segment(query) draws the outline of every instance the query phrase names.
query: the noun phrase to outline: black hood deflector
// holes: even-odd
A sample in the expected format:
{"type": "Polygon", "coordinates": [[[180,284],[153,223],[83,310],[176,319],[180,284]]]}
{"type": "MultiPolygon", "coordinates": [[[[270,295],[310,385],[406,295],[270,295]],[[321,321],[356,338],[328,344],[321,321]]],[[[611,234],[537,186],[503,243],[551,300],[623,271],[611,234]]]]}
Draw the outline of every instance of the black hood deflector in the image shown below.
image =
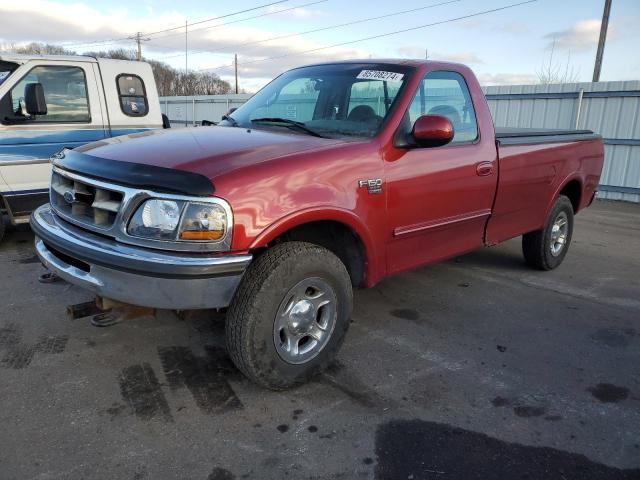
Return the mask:
{"type": "Polygon", "coordinates": [[[64,150],[52,157],[53,165],[72,172],[129,187],[165,193],[198,196],[210,196],[214,194],[215,189],[210,179],[203,175],[188,171],[143,164],[106,159],[70,150],[64,150]]]}

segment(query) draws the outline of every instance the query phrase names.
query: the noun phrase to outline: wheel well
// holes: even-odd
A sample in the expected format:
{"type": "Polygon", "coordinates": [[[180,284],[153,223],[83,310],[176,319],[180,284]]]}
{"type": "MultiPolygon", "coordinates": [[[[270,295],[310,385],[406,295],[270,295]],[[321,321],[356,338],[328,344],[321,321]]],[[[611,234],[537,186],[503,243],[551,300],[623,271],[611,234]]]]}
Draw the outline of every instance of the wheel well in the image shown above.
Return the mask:
{"type": "Polygon", "coordinates": [[[342,223],[334,221],[317,221],[297,226],[275,239],[275,243],[286,241],[302,241],[324,247],[334,253],[344,264],[349,274],[354,287],[359,286],[364,279],[366,258],[364,246],[358,235],[349,227],[342,223]]]}
{"type": "Polygon", "coordinates": [[[560,192],[560,196],[561,195],[568,197],[571,202],[573,207],[574,213],[578,210],[580,203],[580,199],[582,190],[580,182],[577,180],[572,180],[565,185],[560,192]]]}

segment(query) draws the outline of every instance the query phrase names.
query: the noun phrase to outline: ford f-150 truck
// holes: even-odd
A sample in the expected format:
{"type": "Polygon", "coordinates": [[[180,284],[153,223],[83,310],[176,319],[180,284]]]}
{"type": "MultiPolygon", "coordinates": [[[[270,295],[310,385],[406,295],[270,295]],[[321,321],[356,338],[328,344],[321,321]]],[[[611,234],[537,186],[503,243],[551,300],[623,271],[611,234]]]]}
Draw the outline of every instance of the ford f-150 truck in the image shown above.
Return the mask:
{"type": "Polygon", "coordinates": [[[7,214],[10,221],[14,224],[27,222],[33,209],[47,202],[51,171],[49,157],[64,147],[73,148],[89,142],[154,128],[163,128],[163,122],[155,82],[151,68],[148,63],[79,56],[37,55],[20,55],[0,53],[0,241],[3,235],[3,213],[7,214]]]}
{"type": "Polygon", "coordinates": [[[31,215],[37,252],[44,265],[59,276],[102,297],[137,305],[169,309],[226,308],[227,349],[236,366],[249,378],[268,388],[282,389],[303,381],[323,369],[337,353],[349,326],[353,287],[371,287],[388,276],[520,236],[527,264],[544,271],[555,268],[565,259],[572,235],[575,214],[592,203],[603,164],[602,138],[589,131],[495,130],[481,87],[470,69],[462,65],[432,61],[370,60],[322,64],[293,69],[279,76],[219,124],[209,128],[151,131],[101,141],[55,155],[49,202],[31,215]]]}

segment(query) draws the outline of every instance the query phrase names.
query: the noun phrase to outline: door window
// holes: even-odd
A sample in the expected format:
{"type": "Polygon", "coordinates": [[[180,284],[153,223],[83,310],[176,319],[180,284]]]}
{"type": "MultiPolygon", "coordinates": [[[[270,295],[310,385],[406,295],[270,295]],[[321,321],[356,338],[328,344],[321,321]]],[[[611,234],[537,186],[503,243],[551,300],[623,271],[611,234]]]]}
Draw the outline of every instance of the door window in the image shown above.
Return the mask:
{"type": "Polygon", "coordinates": [[[31,123],[67,123],[90,122],[90,116],[85,73],[82,68],[66,66],[36,66],[18,82],[10,92],[13,115],[18,118],[27,116],[24,106],[25,87],[30,83],[40,83],[43,87],[47,110],[46,114],[26,119],[31,123]]]}
{"type": "Polygon", "coordinates": [[[117,76],[117,85],[121,109],[124,114],[128,116],[137,117],[145,116],[148,112],[148,104],[145,87],[143,81],[139,76],[131,74],[122,74],[117,76]]]}
{"type": "Polygon", "coordinates": [[[477,139],[478,134],[476,117],[469,91],[463,76],[456,72],[444,71],[435,71],[426,74],[413,99],[408,111],[410,121],[412,126],[419,116],[427,114],[435,114],[447,117],[451,122],[454,128],[454,137],[451,143],[471,142],[477,139]]]}

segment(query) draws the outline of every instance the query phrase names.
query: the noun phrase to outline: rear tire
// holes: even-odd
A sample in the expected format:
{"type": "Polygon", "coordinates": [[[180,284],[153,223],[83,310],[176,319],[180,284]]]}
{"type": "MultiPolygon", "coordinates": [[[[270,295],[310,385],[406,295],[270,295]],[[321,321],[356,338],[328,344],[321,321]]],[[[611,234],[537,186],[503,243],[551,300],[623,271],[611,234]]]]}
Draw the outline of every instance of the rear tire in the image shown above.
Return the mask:
{"type": "Polygon", "coordinates": [[[574,221],[574,215],[572,203],[566,196],[560,195],[556,200],[551,210],[543,229],[525,234],[522,238],[522,249],[526,263],[533,268],[541,270],[552,270],[561,264],[568,251],[572,236],[574,221]]]}
{"type": "Polygon", "coordinates": [[[304,242],[287,242],[276,245],[254,260],[243,277],[226,316],[226,338],[227,348],[234,363],[249,379],[269,389],[282,390],[306,381],[326,368],[336,355],[346,335],[352,308],[353,296],[350,278],[344,265],[335,254],[324,248],[304,242]]]}

